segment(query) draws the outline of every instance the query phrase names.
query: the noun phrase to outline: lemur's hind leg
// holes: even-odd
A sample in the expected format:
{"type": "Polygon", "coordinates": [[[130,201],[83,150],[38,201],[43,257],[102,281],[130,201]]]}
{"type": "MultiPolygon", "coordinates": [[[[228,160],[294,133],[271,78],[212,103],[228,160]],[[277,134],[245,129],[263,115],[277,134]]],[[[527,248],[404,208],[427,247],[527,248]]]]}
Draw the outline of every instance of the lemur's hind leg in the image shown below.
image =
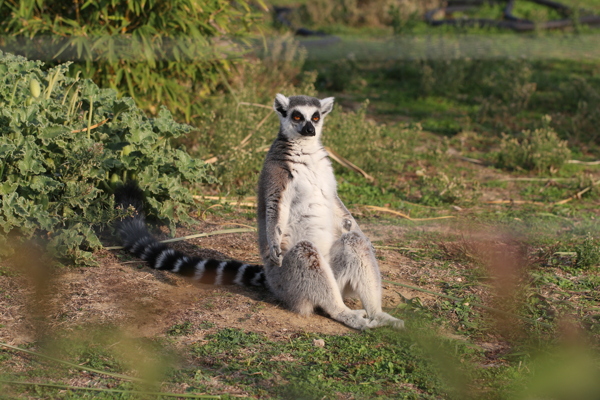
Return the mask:
{"type": "Polygon", "coordinates": [[[352,231],[342,235],[333,245],[330,253],[331,259],[331,266],[341,293],[358,295],[367,314],[368,328],[374,328],[380,326],[391,326],[399,329],[404,328],[404,322],[382,311],[381,298],[382,298],[381,279],[378,265],[370,242],[361,231],[352,231]]]}
{"type": "Polygon", "coordinates": [[[316,307],[320,307],[333,319],[355,329],[363,330],[369,327],[370,320],[365,318],[365,310],[351,310],[344,303],[333,273],[330,267],[319,253],[315,245],[308,241],[301,241],[289,250],[283,258],[281,267],[267,265],[267,281],[270,288],[278,298],[285,301],[290,309],[304,315],[310,315],[316,307]]]}

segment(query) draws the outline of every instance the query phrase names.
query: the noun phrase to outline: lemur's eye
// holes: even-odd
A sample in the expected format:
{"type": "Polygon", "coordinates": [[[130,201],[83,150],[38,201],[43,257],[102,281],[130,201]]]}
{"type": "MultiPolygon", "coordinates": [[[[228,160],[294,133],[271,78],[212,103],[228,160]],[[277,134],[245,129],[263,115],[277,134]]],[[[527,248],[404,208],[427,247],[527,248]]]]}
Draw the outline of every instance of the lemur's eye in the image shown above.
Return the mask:
{"type": "Polygon", "coordinates": [[[319,116],[313,116],[312,119],[314,122],[318,122],[320,118],[319,116]]]}
{"type": "Polygon", "coordinates": [[[291,116],[293,121],[297,122],[301,121],[305,120],[304,119],[303,115],[299,112],[298,111],[294,111],[291,116]]]}

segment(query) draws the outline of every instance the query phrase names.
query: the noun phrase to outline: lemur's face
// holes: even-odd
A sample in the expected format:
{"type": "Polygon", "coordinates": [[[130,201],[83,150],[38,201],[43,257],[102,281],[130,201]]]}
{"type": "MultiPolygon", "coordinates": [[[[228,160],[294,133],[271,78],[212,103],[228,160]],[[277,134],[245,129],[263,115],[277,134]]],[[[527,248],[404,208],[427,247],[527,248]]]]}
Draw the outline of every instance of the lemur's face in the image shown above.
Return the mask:
{"type": "Polygon", "coordinates": [[[320,137],[322,128],[323,118],[332,110],[334,98],[331,97],[320,100],[316,98],[307,96],[292,96],[288,98],[280,94],[277,94],[274,103],[274,109],[278,113],[281,124],[281,133],[286,137],[290,139],[301,138],[320,137]]]}

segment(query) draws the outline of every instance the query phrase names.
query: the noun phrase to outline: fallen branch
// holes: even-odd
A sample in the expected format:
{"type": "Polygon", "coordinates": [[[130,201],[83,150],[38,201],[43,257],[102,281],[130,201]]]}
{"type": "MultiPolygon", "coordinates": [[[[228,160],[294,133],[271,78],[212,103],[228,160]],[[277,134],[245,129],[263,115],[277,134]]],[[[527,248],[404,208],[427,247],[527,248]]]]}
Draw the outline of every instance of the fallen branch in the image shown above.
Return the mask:
{"type": "Polygon", "coordinates": [[[589,165],[600,165],[600,160],[594,161],[587,161],[571,160],[567,160],[566,163],[569,164],[589,165]]]}
{"type": "MultiPolygon", "coordinates": [[[[189,235],[182,237],[175,238],[158,241],[161,243],[169,243],[182,241],[195,238],[206,237],[225,234],[234,233],[239,233],[254,232],[257,230],[254,228],[239,228],[233,229],[220,230],[211,232],[189,235]]],[[[109,247],[104,247],[104,249],[109,250],[119,250],[125,248],[121,246],[111,246],[109,247]]]]}
{"type": "Polygon", "coordinates": [[[401,212],[384,207],[366,205],[364,207],[370,210],[389,213],[393,214],[412,221],[425,221],[445,219],[456,218],[455,216],[446,216],[427,218],[413,218],[401,212]]]}
{"type": "Polygon", "coordinates": [[[598,180],[587,187],[568,198],[554,203],[554,205],[561,205],[571,201],[572,200],[577,199],[581,199],[581,196],[590,190],[595,186],[599,185],[600,184],[600,180],[598,180]]]}

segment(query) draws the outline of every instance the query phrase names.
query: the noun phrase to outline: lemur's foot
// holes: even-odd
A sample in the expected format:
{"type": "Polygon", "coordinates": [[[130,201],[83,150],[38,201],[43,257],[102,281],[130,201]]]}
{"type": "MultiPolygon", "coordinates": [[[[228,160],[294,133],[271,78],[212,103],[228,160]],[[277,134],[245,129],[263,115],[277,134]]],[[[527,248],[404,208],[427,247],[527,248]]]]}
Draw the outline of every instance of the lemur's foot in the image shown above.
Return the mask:
{"type": "Polygon", "coordinates": [[[368,328],[369,321],[366,317],[366,310],[352,310],[348,309],[332,317],[336,320],[352,328],[359,330],[363,330],[368,328]]]}
{"type": "Polygon", "coordinates": [[[375,328],[385,326],[389,326],[395,329],[401,330],[405,328],[404,321],[396,318],[384,312],[380,312],[370,319],[368,323],[368,328],[375,328]]]}

